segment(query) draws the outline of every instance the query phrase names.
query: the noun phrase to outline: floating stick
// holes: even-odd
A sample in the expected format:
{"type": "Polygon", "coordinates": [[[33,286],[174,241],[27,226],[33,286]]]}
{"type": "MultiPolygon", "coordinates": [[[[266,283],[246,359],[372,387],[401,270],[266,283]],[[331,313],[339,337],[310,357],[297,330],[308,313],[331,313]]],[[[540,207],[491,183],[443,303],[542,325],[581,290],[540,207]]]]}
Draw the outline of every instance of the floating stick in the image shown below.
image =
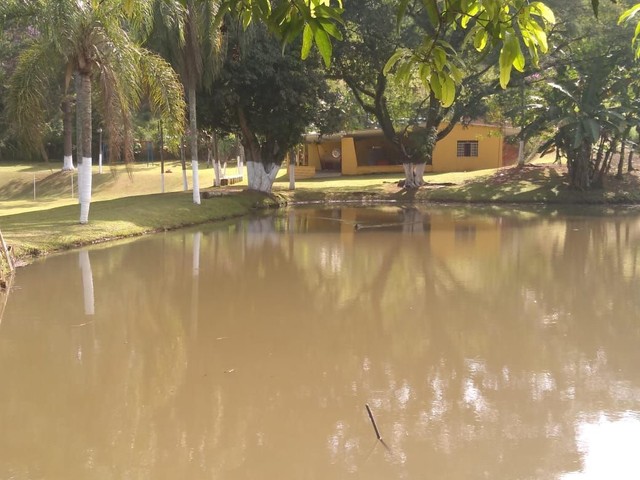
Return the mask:
{"type": "Polygon", "coordinates": [[[371,410],[368,404],[365,404],[368,414],[374,429],[378,440],[382,440],[373,415],[371,410]]]}

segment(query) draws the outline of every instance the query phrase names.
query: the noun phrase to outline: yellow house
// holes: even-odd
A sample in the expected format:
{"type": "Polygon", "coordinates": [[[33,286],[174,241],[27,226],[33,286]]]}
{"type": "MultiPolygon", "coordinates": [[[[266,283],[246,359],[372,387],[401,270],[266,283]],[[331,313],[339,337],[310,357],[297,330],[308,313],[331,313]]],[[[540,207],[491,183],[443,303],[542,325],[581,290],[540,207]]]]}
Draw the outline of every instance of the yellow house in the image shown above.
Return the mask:
{"type": "MultiPolygon", "coordinates": [[[[391,144],[384,136],[381,130],[373,129],[325,136],[316,134],[305,135],[304,158],[299,163],[315,168],[315,171],[339,172],[344,175],[353,175],[377,173],[403,173],[401,161],[391,144]]],[[[501,167],[513,163],[517,154],[513,147],[504,141],[506,135],[516,134],[516,129],[477,123],[467,125],[457,124],[448,135],[437,143],[433,155],[432,164],[426,167],[426,172],[444,172],[476,170],[501,167]]]]}

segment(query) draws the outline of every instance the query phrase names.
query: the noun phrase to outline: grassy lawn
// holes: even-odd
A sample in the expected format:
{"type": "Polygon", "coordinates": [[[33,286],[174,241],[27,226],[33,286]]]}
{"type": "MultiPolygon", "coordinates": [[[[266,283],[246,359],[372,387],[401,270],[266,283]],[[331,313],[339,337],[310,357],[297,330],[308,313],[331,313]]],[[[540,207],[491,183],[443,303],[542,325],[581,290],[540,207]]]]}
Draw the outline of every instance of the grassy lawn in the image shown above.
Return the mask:
{"type": "MultiPolygon", "coordinates": [[[[0,164],[0,229],[17,256],[24,259],[49,252],[102,241],[244,215],[256,207],[275,206],[282,202],[297,203],[314,202],[349,201],[531,203],[640,203],[640,184],[638,175],[626,175],[624,180],[609,179],[606,189],[590,192],[578,192],[567,189],[563,167],[542,163],[519,168],[508,167],[500,169],[424,175],[426,186],[417,190],[405,190],[397,186],[402,174],[315,178],[296,181],[296,190],[290,191],[285,169],[281,170],[274,186],[274,196],[270,197],[246,191],[246,182],[227,187],[213,188],[213,168],[200,167],[200,184],[204,194],[210,193],[211,198],[203,198],[201,206],[193,205],[191,192],[183,192],[181,167],[178,162],[166,164],[165,193],[161,194],[160,165],[135,164],[128,169],[123,166],[105,167],[102,175],[94,166],[92,202],[89,225],[80,225],[77,195],[77,172],[60,172],[61,164],[0,164]]],[[[189,169],[188,181],[191,188],[191,173],[189,169]]]]}
{"type": "MultiPolygon", "coordinates": [[[[77,172],[61,172],[62,163],[39,163],[27,165],[16,165],[0,164],[0,216],[26,212],[31,210],[48,209],[77,203],[77,172]]],[[[133,196],[161,193],[161,177],[159,164],[148,165],[141,162],[128,168],[123,165],[117,165],[112,168],[103,166],[103,173],[99,175],[97,166],[93,166],[93,189],[92,200],[98,201],[133,196]]],[[[166,162],[165,171],[165,192],[179,192],[183,190],[182,173],[179,162],[166,162]]],[[[199,179],[201,188],[213,185],[213,169],[200,167],[199,179]]],[[[187,171],[189,189],[192,185],[191,169],[187,171]]]]}
{"type": "MultiPolygon", "coordinates": [[[[129,170],[122,166],[113,169],[105,168],[103,175],[94,167],[92,204],[89,225],[80,225],[77,195],[77,172],[61,172],[61,164],[12,165],[0,164],[0,228],[7,243],[11,244],[17,258],[26,258],[81,245],[228,218],[248,214],[254,207],[264,204],[276,204],[273,200],[257,194],[246,192],[203,199],[201,206],[193,205],[191,192],[183,192],[182,173],[179,164],[168,164],[166,168],[172,172],[165,175],[165,194],[161,194],[159,166],[135,165],[129,170]]],[[[213,170],[202,168],[199,176],[201,187],[213,184],[213,170]]],[[[191,188],[191,171],[187,171],[191,188]]]]}

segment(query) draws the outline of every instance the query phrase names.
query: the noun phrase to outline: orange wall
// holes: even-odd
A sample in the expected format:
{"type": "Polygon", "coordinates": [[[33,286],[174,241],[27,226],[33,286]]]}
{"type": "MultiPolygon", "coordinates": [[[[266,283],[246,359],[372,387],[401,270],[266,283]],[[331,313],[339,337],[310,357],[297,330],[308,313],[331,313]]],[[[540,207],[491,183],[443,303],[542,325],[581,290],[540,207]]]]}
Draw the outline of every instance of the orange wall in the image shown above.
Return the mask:
{"type": "Polygon", "coordinates": [[[444,138],[437,143],[433,155],[433,172],[467,171],[502,167],[502,150],[503,138],[499,127],[480,125],[470,125],[466,128],[459,124],[444,138]],[[478,141],[478,157],[457,157],[457,141],[478,141]]]}

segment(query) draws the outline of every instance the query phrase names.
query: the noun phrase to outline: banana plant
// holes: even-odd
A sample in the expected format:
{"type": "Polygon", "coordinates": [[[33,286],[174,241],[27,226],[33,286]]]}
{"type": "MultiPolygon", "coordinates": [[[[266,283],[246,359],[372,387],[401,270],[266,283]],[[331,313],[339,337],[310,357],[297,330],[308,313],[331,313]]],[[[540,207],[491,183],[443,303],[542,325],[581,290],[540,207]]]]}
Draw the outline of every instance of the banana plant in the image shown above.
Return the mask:
{"type": "Polygon", "coordinates": [[[592,187],[601,186],[611,158],[610,153],[607,154],[607,161],[603,162],[605,143],[614,148],[626,127],[626,120],[617,107],[607,106],[607,90],[603,83],[607,77],[593,76],[560,83],[549,82],[552,92],[547,101],[555,106],[547,110],[547,114],[538,119],[538,122],[555,125],[555,131],[552,137],[540,147],[541,152],[554,148],[566,158],[570,185],[576,189],[585,190],[592,187]]]}

